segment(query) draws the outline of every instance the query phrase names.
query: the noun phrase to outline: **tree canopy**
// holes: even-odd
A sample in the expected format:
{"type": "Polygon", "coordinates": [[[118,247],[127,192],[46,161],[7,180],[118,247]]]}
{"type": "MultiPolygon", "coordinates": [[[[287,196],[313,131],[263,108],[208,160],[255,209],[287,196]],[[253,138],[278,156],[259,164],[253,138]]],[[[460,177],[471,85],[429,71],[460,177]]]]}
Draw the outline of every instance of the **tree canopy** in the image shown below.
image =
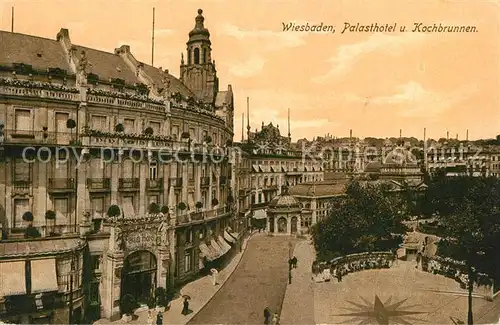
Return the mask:
{"type": "Polygon", "coordinates": [[[312,235],[319,260],[328,260],[336,256],[366,251],[383,250],[395,248],[398,242],[398,237],[393,235],[404,233],[405,228],[402,222],[407,216],[407,209],[401,197],[388,192],[381,186],[368,183],[353,182],[348,185],[345,197],[331,203],[329,216],[312,227],[312,235]]]}

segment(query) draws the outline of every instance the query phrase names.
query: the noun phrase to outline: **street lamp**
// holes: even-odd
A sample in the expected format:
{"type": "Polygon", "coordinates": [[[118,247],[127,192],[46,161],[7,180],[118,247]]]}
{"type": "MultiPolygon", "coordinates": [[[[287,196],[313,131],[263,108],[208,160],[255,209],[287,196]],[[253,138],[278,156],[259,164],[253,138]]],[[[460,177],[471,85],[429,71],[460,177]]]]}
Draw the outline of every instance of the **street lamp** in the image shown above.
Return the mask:
{"type": "Polygon", "coordinates": [[[293,283],[292,282],[292,245],[293,247],[291,240],[288,245],[289,247],[289,260],[288,258],[289,272],[288,276],[289,278],[289,284],[293,283]]]}

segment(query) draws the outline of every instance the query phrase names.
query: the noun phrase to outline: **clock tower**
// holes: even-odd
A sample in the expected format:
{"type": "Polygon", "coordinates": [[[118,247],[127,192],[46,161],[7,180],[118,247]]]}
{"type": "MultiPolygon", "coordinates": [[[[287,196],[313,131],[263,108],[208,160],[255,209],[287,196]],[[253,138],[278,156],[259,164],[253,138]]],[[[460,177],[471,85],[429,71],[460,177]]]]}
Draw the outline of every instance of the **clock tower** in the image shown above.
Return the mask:
{"type": "Polygon", "coordinates": [[[214,61],[211,56],[211,48],[210,33],[204,26],[204,20],[202,9],[198,9],[198,14],[195,20],[195,27],[189,34],[189,39],[187,43],[187,61],[184,61],[184,55],[181,59],[180,74],[180,79],[195,95],[197,99],[208,104],[215,104],[215,100],[218,92],[218,80],[214,61]]]}

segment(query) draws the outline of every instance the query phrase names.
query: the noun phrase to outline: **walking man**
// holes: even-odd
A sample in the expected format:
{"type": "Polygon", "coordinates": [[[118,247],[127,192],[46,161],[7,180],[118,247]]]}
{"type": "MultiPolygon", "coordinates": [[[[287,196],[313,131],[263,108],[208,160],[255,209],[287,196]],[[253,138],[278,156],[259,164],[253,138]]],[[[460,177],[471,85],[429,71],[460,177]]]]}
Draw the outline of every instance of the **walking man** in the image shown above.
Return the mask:
{"type": "Polygon", "coordinates": [[[264,310],[264,317],[265,319],[264,324],[268,325],[269,324],[270,324],[271,313],[269,308],[267,305],[266,308],[264,310]]]}

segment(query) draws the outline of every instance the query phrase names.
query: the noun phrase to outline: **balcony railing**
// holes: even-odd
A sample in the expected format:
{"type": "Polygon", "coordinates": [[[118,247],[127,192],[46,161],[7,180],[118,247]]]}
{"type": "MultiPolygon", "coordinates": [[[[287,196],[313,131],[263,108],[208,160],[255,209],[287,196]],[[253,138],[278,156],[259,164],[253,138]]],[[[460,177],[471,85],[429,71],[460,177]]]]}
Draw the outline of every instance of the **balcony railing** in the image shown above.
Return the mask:
{"type": "Polygon", "coordinates": [[[176,224],[181,225],[186,224],[192,222],[197,222],[206,220],[210,220],[215,218],[220,217],[230,212],[230,207],[225,206],[219,208],[206,211],[193,212],[189,214],[178,215],[176,219],[176,224]]]}
{"type": "Polygon", "coordinates": [[[62,91],[45,89],[34,88],[22,87],[17,87],[5,85],[0,85],[0,94],[9,96],[32,97],[44,98],[61,100],[70,101],[80,101],[80,94],[75,92],[62,91]]]}
{"type": "Polygon", "coordinates": [[[119,190],[138,190],[140,185],[139,186],[140,183],[139,178],[120,178],[119,181],[119,190]]]}
{"type": "Polygon", "coordinates": [[[164,105],[148,102],[138,100],[104,96],[100,96],[95,94],[87,94],[87,102],[92,103],[105,104],[120,107],[130,107],[142,110],[143,111],[145,110],[158,112],[162,113],[166,112],[166,106],[164,105]]]}
{"type": "Polygon", "coordinates": [[[87,181],[87,186],[90,192],[91,191],[109,191],[110,189],[110,178],[88,178],[87,181]]]}
{"type": "Polygon", "coordinates": [[[67,145],[75,143],[76,137],[76,133],[64,132],[48,132],[44,131],[22,130],[8,130],[4,130],[4,135],[3,142],[9,144],[46,144],[67,145]]]}
{"type": "Polygon", "coordinates": [[[182,187],[183,183],[183,179],[181,178],[170,178],[169,180],[170,186],[177,187],[182,187]]]}
{"type": "Polygon", "coordinates": [[[204,187],[208,187],[210,184],[210,177],[201,177],[200,180],[200,186],[204,187]]]}
{"type": "Polygon", "coordinates": [[[25,180],[15,180],[17,181],[13,181],[13,187],[15,192],[18,193],[23,192],[28,192],[30,188],[31,184],[31,181],[25,180]]]}
{"type": "Polygon", "coordinates": [[[72,191],[76,189],[76,183],[74,178],[49,178],[49,191],[72,191]]]}
{"type": "Polygon", "coordinates": [[[163,178],[159,178],[157,179],[147,179],[146,185],[148,190],[162,190],[163,188],[163,178]]]}

